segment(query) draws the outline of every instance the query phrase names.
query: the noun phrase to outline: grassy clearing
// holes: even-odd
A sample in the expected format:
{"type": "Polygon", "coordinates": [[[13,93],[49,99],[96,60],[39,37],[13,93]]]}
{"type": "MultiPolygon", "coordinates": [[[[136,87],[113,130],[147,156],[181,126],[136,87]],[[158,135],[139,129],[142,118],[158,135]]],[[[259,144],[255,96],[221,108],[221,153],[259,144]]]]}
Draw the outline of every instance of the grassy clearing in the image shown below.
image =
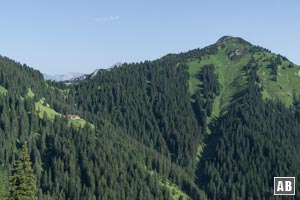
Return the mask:
{"type": "Polygon", "coordinates": [[[32,88],[28,88],[28,91],[26,96],[30,98],[33,98],[35,95],[31,89],[32,88]]]}
{"type": "Polygon", "coordinates": [[[219,50],[218,53],[204,58],[200,61],[192,61],[188,63],[189,68],[188,71],[190,76],[189,83],[189,90],[191,97],[198,90],[201,88],[202,82],[196,78],[196,76],[204,65],[213,64],[216,68],[216,72],[218,76],[219,82],[221,84],[221,88],[220,95],[215,98],[213,106],[212,117],[218,117],[223,108],[224,108],[231,102],[233,95],[245,88],[246,82],[246,78],[244,73],[241,68],[249,62],[250,56],[244,56],[236,59],[232,61],[228,59],[226,54],[224,50],[219,50]]]}
{"type": "Polygon", "coordinates": [[[43,99],[39,99],[41,100],[35,103],[35,109],[38,114],[40,118],[43,118],[45,113],[46,113],[48,118],[52,120],[54,120],[55,116],[63,116],[57,112],[53,109],[47,104],[45,104],[45,98],[41,98],[43,99]]]}
{"type": "Polygon", "coordinates": [[[179,200],[180,198],[184,200],[186,200],[190,199],[188,195],[181,190],[178,186],[172,183],[168,180],[163,180],[163,179],[159,174],[152,170],[147,169],[147,168],[148,167],[144,166],[145,171],[151,175],[151,176],[155,176],[159,177],[159,182],[160,186],[165,187],[169,190],[170,193],[173,200],[179,200]]]}
{"type": "Polygon", "coordinates": [[[0,85],[0,94],[6,96],[7,92],[8,92],[7,89],[0,85]]]}
{"type": "Polygon", "coordinates": [[[202,84],[200,80],[196,78],[196,76],[200,71],[203,66],[200,62],[197,61],[193,61],[188,63],[189,69],[188,67],[189,77],[189,91],[191,96],[198,90],[201,84],[202,84]]]}
{"type": "Polygon", "coordinates": [[[75,120],[69,119],[68,122],[68,126],[71,126],[72,125],[76,127],[77,128],[82,128],[87,124],[86,120],[82,119],[75,120]]]}
{"type": "Polygon", "coordinates": [[[206,146],[204,145],[206,144],[203,143],[199,144],[197,150],[197,154],[196,161],[198,162],[200,159],[202,155],[204,147],[206,146]]]}
{"type": "Polygon", "coordinates": [[[187,63],[189,68],[188,67],[189,76],[190,74],[189,83],[189,91],[191,95],[191,96],[199,89],[202,84],[202,82],[196,78],[196,75],[201,71],[202,67],[209,64],[214,64],[217,68],[216,64],[222,65],[222,63],[226,57],[225,53],[223,51],[219,51],[217,54],[209,56],[204,58],[200,61],[199,60],[193,61],[187,63]]]}
{"type": "Polygon", "coordinates": [[[173,200],[179,200],[181,198],[182,200],[186,200],[190,199],[188,195],[181,190],[175,185],[168,181],[164,182],[161,179],[160,184],[164,187],[166,187],[169,191],[171,195],[173,200]]]}
{"type": "MultiPolygon", "coordinates": [[[[291,63],[287,61],[282,61],[282,65],[277,66],[278,70],[277,71],[278,75],[277,76],[277,81],[271,80],[273,75],[271,75],[271,69],[266,66],[271,63],[264,59],[258,59],[263,56],[259,54],[256,58],[260,66],[258,73],[261,83],[260,83],[263,88],[263,98],[268,99],[277,99],[284,103],[288,108],[293,102],[293,93],[300,96],[300,67],[291,63]],[[291,64],[294,67],[290,68],[287,66],[291,64]]],[[[275,55],[270,53],[263,54],[268,58],[275,58],[275,55]]]]}
{"type": "MultiPolygon", "coordinates": [[[[40,118],[43,118],[45,113],[46,113],[48,118],[53,121],[56,115],[57,116],[63,117],[65,116],[57,112],[53,109],[51,108],[49,104],[45,103],[45,98],[41,98],[38,102],[35,103],[35,109],[38,114],[40,118]]],[[[83,128],[87,123],[94,128],[95,128],[93,124],[88,123],[86,120],[82,119],[75,120],[69,119],[68,118],[68,122],[67,126],[71,126],[72,125],[76,127],[77,128],[83,128]]]]}

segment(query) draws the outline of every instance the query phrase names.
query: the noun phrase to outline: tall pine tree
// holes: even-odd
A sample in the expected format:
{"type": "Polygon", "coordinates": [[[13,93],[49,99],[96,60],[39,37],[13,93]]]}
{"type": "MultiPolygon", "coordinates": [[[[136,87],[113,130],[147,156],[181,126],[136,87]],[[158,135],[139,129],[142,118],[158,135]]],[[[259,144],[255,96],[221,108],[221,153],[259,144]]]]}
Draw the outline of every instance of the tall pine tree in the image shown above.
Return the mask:
{"type": "Polygon", "coordinates": [[[16,163],[12,172],[12,176],[10,178],[10,182],[9,199],[18,200],[36,200],[36,190],[37,192],[36,183],[34,172],[32,168],[32,163],[31,163],[26,142],[25,142],[20,152],[19,157],[16,163]]]}
{"type": "Polygon", "coordinates": [[[6,194],[6,189],[5,185],[4,176],[0,168],[0,199],[1,199],[5,200],[7,195],[6,194]]]}

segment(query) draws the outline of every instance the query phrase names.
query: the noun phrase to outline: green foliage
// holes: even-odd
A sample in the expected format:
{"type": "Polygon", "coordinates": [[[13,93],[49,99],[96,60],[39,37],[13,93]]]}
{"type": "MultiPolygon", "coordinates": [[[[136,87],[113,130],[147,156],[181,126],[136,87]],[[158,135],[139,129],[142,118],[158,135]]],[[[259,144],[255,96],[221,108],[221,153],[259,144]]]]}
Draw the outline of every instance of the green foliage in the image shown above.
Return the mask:
{"type": "Polygon", "coordinates": [[[146,173],[148,173],[153,177],[158,178],[160,186],[165,187],[169,192],[171,196],[171,199],[176,200],[181,199],[183,199],[186,200],[191,198],[184,192],[175,184],[170,181],[171,180],[166,180],[156,172],[152,170],[147,169],[147,168],[145,165],[144,168],[146,171],[146,173]]]}
{"type": "Polygon", "coordinates": [[[82,128],[86,125],[86,121],[83,119],[80,119],[76,120],[69,120],[68,123],[69,126],[72,125],[78,128],[82,128]]]}
{"type": "Polygon", "coordinates": [[[36,186],[36,182],[34,173],[28,152],[27,143],[26,143],[22,146],[22,150],[19,154],[18,160],[16,161],[14,169],[12,171],[12,175],[10,178],[10,180],[9,199],[20,200],[33,200],[37,199],[36,196],[37,191],[36,186]]]}
{"type": "Polygon", "coordinates": [[[164,187],[166,187],[169,191],[170,195],[171,193],[171,198],[174,200],[187,200],[191,198],[181,190],[174,184],[172,184],[172,183],[168,181],[164,182],[165,181],[160,181],[160,184],[164,187]]]}
{"type": "Polygon", "coordinates": [[[35,109],[38,114],[40,118],[43,118],[45,114],[46,114],[49,119],[54,120],[55,116],[61,116],[61,114],[60,114],[54,110],[55,109],[50,108],[49,104],[46,104],[45,102],[45,98],[40,99],[38,102],[35,103],[35,109]]]}
{"type": "Polygon", "coordinates": [[[0,94],[5,96],[7,93],[8,92],[7,89],[0,85],[0,94]]]}
{"type": "Polygon", "coordinates": [[[293,99],[293,93],[300,94],[300,87],[298,87],[300,83],[300,67],[295,65],[292,63],[284,59],[283,57],[269,53],[263,52],[259,52],[254,55],[255,61],[260,66],[257,73],[259,77],[261,86],[263,89],[263,99],[271,99],[275,100],[278,99],[282,102],[288,107],[292,105],[293,99]]]}
{"type": "Polygon", "coordinates": [[[4,170],[0,170],[0,199],[2,200],[6,200],[7,196],[7,189],[5,179],[5,177],[2,171],[4,170]]]}
{"type": "Polygon", "coordinates": [[[31,89],[32,88],[29,88],[26,96],[30,98],[33,98],[35,95],[31,89]]]}
{"type": "Polygon", "coordinates": [[[0,85],[4,87],[7,91],[12,93],[16,95],[25,97],[27,95],[28,89],[29,88],[37,93],[39,93],[35,95],[39,95],[47,93],[46,92],[45,84],[41,73],[25,65],[26,64],[22,65],[19,63],[17,63],[9,58],[0,56],[0,85]]]}
{"type": "Polygon", "coordinates": [[[56,197],[51,196],[53,195],[48,194],[46,194],[43,198],[43,200],[59,200],[62,198],[56,197]]]}
{"type": "MultiPolygon", "coordinates": [[[[199,79],[198,76],[204,66],[214,65],[215,69],[215,74],[217,75],[219,84],[220,84],[220,89],[219,94],[215,98],[212,111],[212,116],[218,117],[221,111],[226,109],[226,108],[232,100],[234,95],[242,91],[246,86],[246,77],[243,71],[243,67],[248,63],[250,58],[249,53],[237,58],[232,60],[229,59],[226,51],[228,50],[227,45],[231,46],[233,45],[225,43],[220,46],[218,51],[214,54],[208,56],[204,56],[200,59],[196,61],[188,61],[190,79],[189,80],[190,89],[190,93],[192,100],[196,93],[196,92],[200,90],[203,85],[203,80],[199,79]]],[[[245,48],[249,50],[250,47],[246,46],[245,48]]],[[[242,48],[240,44],[240,48],[242,48]]]]}
{"type": "Polygon", "coordinates": [[[194,117],[187,86],[188,77],[186,65],[176,66],[173,60],[166,60],[164,61],[148,62],[137,64],[126,65],[123,67],[112,69],[111,71],[101,73],[93,79],[88,82],[82,82],[82,84],[74,85],[70,92],[73,101],[72,104],[76,105],[84,118],[96,125],[102,120],[108,120],[115,126],[120,128],[127,134],[148,146],[171,158],[172,160],[188,170],[192,174],[196,163],[197,143],[201,141],[201,131],[194,117]]]}

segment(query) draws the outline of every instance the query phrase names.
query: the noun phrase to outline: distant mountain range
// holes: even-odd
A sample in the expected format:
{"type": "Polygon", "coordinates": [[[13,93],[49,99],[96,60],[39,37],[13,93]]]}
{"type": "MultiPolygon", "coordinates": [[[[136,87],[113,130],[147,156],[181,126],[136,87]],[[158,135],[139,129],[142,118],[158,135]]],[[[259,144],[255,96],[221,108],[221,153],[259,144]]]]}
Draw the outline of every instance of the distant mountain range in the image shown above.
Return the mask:
{"type": "Polygon", "coordinates": [[[83,73],[77,73],[69,72],[71,73],[63,74],[54,74],[56,75],[43,74],[44,78],[47,80],[51,80],[59,82],[60,81],[65,81],[74,79],[84,75],[83,73]]]}
{"type": "Polygon", "coordinates": [[[91,74],[87,74],[81,73],[72,72],[65,74],[56,74],[52,75],[44,73],[43,75],[45,80],[52,80],[57,82],[64,81],[68,81],[66,82],[73,81],[77,81],[84,80],[89,77],[93,77],[97,75],[99,71],[108,71],[112,68],[121,66],[123,64],[120,62],[118,62],[105,69],[98,69],[94,70],[91,74]]]}

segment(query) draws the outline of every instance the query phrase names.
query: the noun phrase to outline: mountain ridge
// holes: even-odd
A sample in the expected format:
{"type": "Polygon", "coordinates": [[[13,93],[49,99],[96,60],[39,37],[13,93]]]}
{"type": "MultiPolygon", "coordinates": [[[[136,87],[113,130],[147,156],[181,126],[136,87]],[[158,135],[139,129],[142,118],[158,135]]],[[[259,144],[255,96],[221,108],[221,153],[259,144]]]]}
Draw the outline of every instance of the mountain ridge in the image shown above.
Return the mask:
{"type": "Polygon", "coordinates": [[[92,78],[97,75],[98,72],[104,71],[108,71],[115,67],[119,67],[123,64],[120,62],[118,62],[113,65],[107,68],[103,68],[95,69],[92,73],[88,74],[74,72],[70,72],[65,74],[57,74],[51,75],[44,73],[43,75],[45,80],[50,80],[58,82],[75,82],[85,80],[89,78],[92,78]]]}

